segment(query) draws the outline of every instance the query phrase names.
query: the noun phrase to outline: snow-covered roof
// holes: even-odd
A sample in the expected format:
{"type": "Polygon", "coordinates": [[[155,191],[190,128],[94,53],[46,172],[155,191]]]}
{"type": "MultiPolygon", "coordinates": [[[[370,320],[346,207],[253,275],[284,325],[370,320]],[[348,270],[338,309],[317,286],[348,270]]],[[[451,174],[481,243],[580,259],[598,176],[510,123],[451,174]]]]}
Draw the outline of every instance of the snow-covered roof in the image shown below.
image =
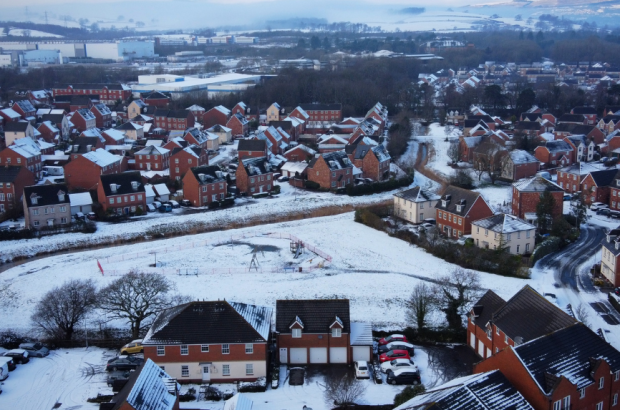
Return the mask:
{"type": "Polygon", "coordinates": [[[301,175],[306,169],[308,165],[307,163],[303,162],[287,162],[281,167],[281,171],[285,171],[290,173],[293,174],[298,173],[301,175]]]}
{"type": "Polygon", "coordinates": [[[93,203],[91,195],[87,192],[82,192],[84,193],[77,193],[69,194],[70,204],[70,206],[81,206],[92,205],[93,203]]]}
{"type": "Polygon", "coordinates": [[[82,155],[82,157],[87,159],[101,167],[105,167],[113,164],[120,161],[122,159],[120,156],[114,155],[101,148],[99,148],[95,151],[88,152],[82,155]]]}
{"type": "Polygon", "coordinates": [[[167,154],[171,151],[167,149],[159,146],[151,145],[147,145],[141,150],[135,153],[134,155],[163,155],[167,154]]]}
{"type": "Polygon", "coordinates": [[[253,404],[252,400],[248,396],[247,394],[242,393],[238,393],[226,401],[224,405],[224,410],[252,410],[253,404]]]}
{"type": "Polygon", "coordinates": [[[291,152],[296,149],[300,149],[312,156],[313,156],[317,153],[314,150],[308,147],[303,144],[298,144],[298,145],[285,152],[284,155],[291,152]]]}
{"type": "Polygon", "coordinates": [[[539,161],[532,155],[526,151],[522,150],[514,150],[509,153],[509,154],[514,164],[521,164],[534,163],[539,161]]]}
{"type": "Polygon", "coordinates": [[[202,107],[196,104],[193,104],[193,105],[187,108],[186,109],[186,110],[193,111],[205,111],[205,108],[202,107]]]}
{"type": "Polygon", "coordinates": [[[430,191],[422,189],[422,188],[418,186],[416,187],[395,193],[394,196],[415,202],[422,202],[435,201],[440,200],[441,196],[430,191]]]}
{"type": "Polygon", "coordinates": [[[113,129],[109,129],[102,132],[110,138],[116,141],[121,141],[125,139],[125,135],[121,132],[119,130],[113,129]]]}
{"type": "Polygon", "coordinates": [[[230,305],[266,340],[268,340],[269,333],[271,328],[271,321],[273,313],[273,309],[270,307],[259,306],[246,304],[245,303],[229,302],[230,305]]]}
{"type": "Polygon", "coordinates": [[[353,346],[373,346],[372,328],[371,324],[367,323],[359,322],[351,322],[350,327],[351,327],[350,340],[350,344],[353,346]]]}
{"type": "Polygon", "coordinates": [[[153,188],[155,192],[156,192],[158,196],[167,195],[171,194],[168,188],[165,184],[161,183],[163,184],[157,184],[153,185],[153,188]]]}
{"type": "Polygon", "coordinates": [[[228,116],[229,114],[230,116],[231,111],[227,108],[221,105],[215,107],[213,108],[228,116]]]}
{"type": "Polygon", "coordinates": [[[161,368],[150,359],[147,359],[131,389],[126,400],[135,410],[172,410],[176,402],[177,392],[180,391],[180,385],[173,379],[161,368]]]}
{"type": "Polygon", "coordinates": [[[513,215],[505,214],[492,215],[493,216],[472,222],[472,225],[499,233],[504,233],[504,234],[516,232],[525,231],[536,229],[535,226],[513,215]]]}
{"type": "Polygon", "coordinates": [[[145,196],[148,198],[154,198],[156,195],[151,184],[145,184],[144,188],[145,190],[145,196]]]}
{"type": "Polygon", "coordinates": [[[34,157],[41,154],[40,148],[37,144],[33,139],[29,137],[26,137],[15,140],[12,145],[8,147],[8,148],[26,158],[34,157]]]}
{"type": "Polygon", "coordinates": [[[162,146],[164,141],[162,140],[153,140],[149,139],[148,141],[147,139],[145,146],[153,146],[160,147],[162,146]]]}
{"type": "Polygon", "coordinates": [[[8,108],[0,110],[0,112],[6,116],[11,119],[14,119],[21,118],[21,115],[15,111],[11,108],[8,108]]]}
{"type": "Polygon", "coordinates": [[[45,121],[40,124],[43,125],[44,125],[53,132],[59,132],[59,131],[55,124],[54,124],[50,121],[45,121]]]}
{"type": "Polygon", "coordinates": [[[532,192],[555,191],[564,191],[561,187],[554,183],[540,176],[535,176],[535,177],[524,179],[514,183],[513,185],[518,191],[532,192]]]}

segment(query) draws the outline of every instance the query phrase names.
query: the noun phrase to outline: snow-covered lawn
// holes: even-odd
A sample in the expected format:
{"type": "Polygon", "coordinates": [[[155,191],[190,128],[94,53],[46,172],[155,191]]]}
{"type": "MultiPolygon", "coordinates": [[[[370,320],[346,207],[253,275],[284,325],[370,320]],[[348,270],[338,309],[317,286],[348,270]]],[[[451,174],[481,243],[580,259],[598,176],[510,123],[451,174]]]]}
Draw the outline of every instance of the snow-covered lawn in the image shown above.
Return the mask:
{"type": "Polygon", "coordinates": [[[450,134],[446,134],[444,127],[437,123],[431,123],[427,129],[427,134],[418,136],[417,140],[421,142],[425,142],[432,145],[434,151],[433,155],[430,155],[427,167],[432,169],[447,177],[446,179],[455,174],[455,170],[450,166],[448,165],[451,161],[448,155],[448,151],[450,146],[450,142],[446,140],[447,136],[450,140],[458,138],[460,132],[458,128],[454,128],[450,134]]]}
{"type": "Polygon", "coordinates": [[[2,384],[3,393],[0,397],[0,409],[38,410],[55,408],[55,403],[61,403],[60,409],[98,409],[100,405],[93,403],[87,403],[87,399],[95,397],[99,394],[111,394],[111,388],[107,387],[104,366],[107,360],[113,356],[113,351],[92,347],[87,348],[62,349],[51,351],[49,356],[45,358],[31,358],[29,363],[18,366],[2,384]]]}

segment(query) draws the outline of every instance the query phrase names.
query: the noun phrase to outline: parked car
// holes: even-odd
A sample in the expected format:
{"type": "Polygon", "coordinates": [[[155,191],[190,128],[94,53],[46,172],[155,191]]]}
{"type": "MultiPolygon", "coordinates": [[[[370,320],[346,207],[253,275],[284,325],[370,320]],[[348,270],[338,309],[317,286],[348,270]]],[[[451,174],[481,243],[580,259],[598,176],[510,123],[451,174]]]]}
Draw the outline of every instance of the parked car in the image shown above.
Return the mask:
{"type": "Polygon", "coordinates": [[[407,338],[403,335],[399,334],[395,334],[388,336],[379,340],[379,345],[385,345],[392,342],[397,341],[399,341],[408,342],[407,338]]]}
{"type": "Polygon", "coordinates": [[[152,205],[154,204],[147,204],[146,207],[147,212],[155,212],[156,210],[156,208],[152,205]]]}
{"type": "Polygon", "coordinates": [[[401,341],[395,341],[384,345],[380,345],[378,348],[378,353],[381,354],[387,352],[391,350],[406,350],[412,357],[414,354],[414,346],[409,343],[401,341]]]}
{"type": "Polygon", "coordinates": [[[609,216],[610,214],[610,210],[606,208],[601,208],[596,211],[596,214],[599,215],[609,216]]]}
{"type": "Polygon", "coordinates": [[[424,223],[430,224],[432,225],[436,225],[436,219],[432,218],[428,218],[424,220],[424,223]]]}
{"type": "Polygon", "coordinates": [[[0,356],[0,365],[3,365],[1,364],[6,363],[9,371],[12,371],[16,369],[16,365],[12,357],[6,357],[0,356]]]}
{"type": "Polygon", "coordinates": [[[15,363],[16,364],[25,364],[29,362],[29,355],[27,351],[23,349],[13,349],[8,351],[3,354],[4,357],[11,357],[15,363]]]}
{"type": "Polygon", "coordinates": [[[387,383],[395,385],[398,384],[420,384],[420,377],[419,372],[411,369],[403,368],[404,369],[390,370],[386,371],[387,377],[387,383]]]}
{"type": "Polygon", "coordinates": [[[180,208],[180,204],[175,200],[170,200],[169,203],[172,207],[174,209],[180,208]]]}
{"type": "Polygon", "coordinates": [[[142,339],[136,339],[138,340],[134,340],[129,343],[124,345],[120,350],[120,354],[123,355],[141,353],[143,353],[144,349],[142,343],[142,339]]]}
{"type": "Polygon", "coordinates": [[[45,357],[49,355],[49,349],[42,344],[38,342],[32,343],[23,343],[19,345],[19,348],[27,351],[30,357],[45,357]]]}
{"type": "Polygon", "coordinates": [[[106,371],[129,370],[137,369],[136,368],[144,363],[144,359],[139,357],[131,356],[119,356],[108,360],[106,367],[106,371]]]}
{"type": "Polygon", "coordinates": [[[410,359],[410,357],[409,353],[405,350],[392,350],[387,352],[380,355],[379,358],[380,363],[393,360],[399,358],[410,359]]]}
{"type": "Polygon", "coordinates": [[[382,363],[380,366],[383,373],[386,373],[388,369],[393,371],[402,368],[408,368],[413,367],[417,371],[418,369],[414,362],[409,359],[394,359],[394,360],[382,363]]]}
{"type": "Polygon", "coordinates": [[[172,205],[165,203],[167,204],[163,204],[158,208],[159,212],[164,213],[171,212],[172,210],[172,205]]]}
{"type": "Polygon", "coordinates": [[[0,362],[0,381],[6,380],[9,376],[9,371],[8,364],[5,362],[0,362]]]}
{"type": "Polygon", "coordinates": [[[590,207],[590,208],[592,211],[596,211],[600,209],[607,208],[608,206],[600,202],[593,202],[590,207]]]}
{"type": "Polygon", "coordinates": [[[158,201],[153,201],[152,204],[155,208],[155,209],[159,209],[161,207],[162,203],[158,201]]]}
{"type": "Polygon", "coordinates": [[[191,201],[190,201],[186,199],[185,199],[180,202],[180,204],[181,206],[186,207],[190,207],[191,205],[191,201]]]}
{"type": "Polygon", "coordinates": [[[366,378],[370,378],[370,375],[368,363],[365,361],[355,361],[355,365],[356,378],[361,379],[366,378]]]}
{"type": "Polygon", "coordinates": [[[612,218],[616,218],[614,219],[620,218],[620,211],[612,210],[610,210],[609,215],[612,218]]]}
{"type": "Polygon", "coordinates": [[[570,201],[572,199],[571,195],[564,195],[563,197],[563,201],[570,201]]]}
{"type": "Polygon", "coordinates": [[[90,212],[87,214],[87,218],[90,220],[96,220],[97,218],[96,214],[94,212],[90,212]]]}
{"type": "Polygon", "coordinates": [[[278,182],[284,182],[289,181],[289,177],[287,176],[282,176],[277,179],[278,182]]]}
{"type": "Polygon", "coordinates": [[[117,371],[113,372],[110,372],[107,378],[107,385],[111,388],[115,380],[128,380],[131,374],[131,371],[117,371]]]}

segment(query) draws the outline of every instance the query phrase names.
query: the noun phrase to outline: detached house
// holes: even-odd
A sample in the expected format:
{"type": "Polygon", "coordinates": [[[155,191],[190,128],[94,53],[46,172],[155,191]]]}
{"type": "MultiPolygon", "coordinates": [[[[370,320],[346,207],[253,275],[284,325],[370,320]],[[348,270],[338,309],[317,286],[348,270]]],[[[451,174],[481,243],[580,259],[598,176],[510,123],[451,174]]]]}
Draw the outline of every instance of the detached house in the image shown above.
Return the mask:
{"type": "Polygon", "coordinates": [[[102,206],[104,212],[110,212],[120,214],[127,214],[134,213],[139,209],[146,212],[146,194],[140,172],[128,172],[116,174],[101,175],[97,188],[97,193],[98,201],[102,206]]]}
{"type": "Polygon", "coordinates": [[[460,238],[461,236],[471,234],[472,222],[484,218],[489,217],[493,215],[493,211],[480,193],[452,186],[448,186],[439,200],[435,203],[437,229],[445,235],[452,238],[460,238]]]}
{"type": "Polygon", "coordinates": [[[614,409],[618,404],[618,395],[620,391],[620,353],[605,340],[582,323],[578,323],[540,336],[513,347],[508,347],[474,366],[474,374],[498,369],[536,410],[579,409],[592,409],[601,410],[614,409]]]}
{"type": "Polygon", "coordinates": [[[238,156],[239,160],[248,158],[268,157],[267,143],[265,140],[255,139],[242,139],[238,141],[238,156]]]}
{"type": "Polygon", "coordinates": [[[240,381],[253,381],[267,375],[268,343],[270,339],[271,321],[273,313],[272,308],[225,301],[214,301],[202,302],[196,301],[177,306],[160,313],[142,342],[144,349],[144,357],[153,361],[170,375],[182,383],[230,383],[240,381]]]}
{"type": "Polygon", "coordinates": [[[38,125],[37,131],[39,132],[42,139],[49,143],[55,143],[59,142],[60,138],[60,130],[52,122],[48,121],[44,121],[38,125]]]}
{"type": "Polygon", "coordinates": [[[472,238],[477,247],[491,249],[507,249],[510,254],[531,254],[535,246],[535,240],[536,226],[533,225],[513,215],[505,214],[498,214],[472,222],[472,238]]]}
{"type": "Polygon", "coordinates": [[[241,159],[239,165],[236,171],[236,184],[240,194],[252,195],[257,193],[270,192],[273,185],[273,175],[274,171],[266,157],[259,157],[255,158],[241,159]]]}
{"type": "Polygon", "coordinates": [[[438,200],[440,200],[441,196],[417,186],[417,187],[394,194],[394,215],[412,223],[417,224],[424,222],[424,220],[435,216],[435,206],[438,200]]]}
{"type": "Polygon", "coordinates": [[[122,124],[114,129],[124,134],[125,139],[136,141],[144,138],[144,127],[136,123],[129,122],[122,124]]]}
{"type": "Polygon", "coordinates": [[[218,136],[219,140],[219,144],[228,144],[232,142],[232,129],[218,124],[206,130],[208,132],[218,136]]]}
{"type": "Polygon", "coordinates": [[[316,151],[302,144],[299,144],[292,148],[287,151],[282,155],[288,160],[286,161],[295,162],[308,161],[312,159],[316,155],[316,151]]]}
{"type": "Polygon", "coordinates": [[[41,155],[42,155],[39,145],[30,138],[22,138],[0,152],[0,166],[15,166],[24,167],[34,174],[38,180],[41,176],[41,155]]]}
{"type": "Polygon", "coordinates": [[[225,124],[227,128],[231,130],[231,134],[237,138],[241,136],[247,136],[249,131],[249,123],[245,116],[238,113],[234,113],[228,120],[225,124]]]}
{"type": "Polygon", "coordinates": [[[75,127],[80,133],[88,129],[97,127],[96,120],[96,116],[87,108],[82,108],[75,111],[71,117],[71,121],[75,127]]]}
{"type": "Polygon", "coordinates": [[[597,112],[596,108],[592,107],[582,106],[577,106],[571,110],[570,114],[577,115],[583,115],[585,118],[585,125],[592,125],[596,124],[597,116],[597,112]]]}
{"type": "Polygon", "coordinates": [[[349,299],[334,299],[330,300],[276,300],[276,336],[279,362],[283,364],[305,364],[352,363],[352,354],[350,350],[350,337],[351,329],[349,305],[349,299]]]}
{"type": "Polygon", "coordinates": [[[174,180],[180,180],[190,168],[204,166],[209,164],[207,151],[195,145],[191,145],[183,148],[173,148],[170,155],[170,177],[174,180]]]}
{"type": "Polygon", "coordinates": [[[134,154],[136,169],[142,171],[150,171],[152,170],[157,171],[164,170],[169,168],[169,164],[170,150],[152,145],[149,145],[134,154]]]}
{"type": "Polygon", "coordinates": [[[555,206],[552,213],[552,219],[562,215],[564,190],[559,186],[552,182],[540,176],[537,176],[532,178],[513,183],[512,204],[512,213],[520,218],[525,220],[530,223],[534,223],[537,221],[536,208],[540,200],[541,195],[546,191],[550,192],[555,201],[555,206]]]}
{"type": "Polygon", "coordinates": [[[535,157],[542,163],[551,168],[567,166],[573,163],[574,150],[567,142],[560,140],[546,142],[545,145],[537,147],[534,151],[535,157]]]}
{"type": "Polygon", "coordinates": [[[29,100],[20,100],[15,102],[11,108],[16,112],[20,114],[22,118],[28,121],[35,122],[36,109],[29,100]]]}
{"type": "Polygon", "coordinates": [[[369,178],[375,181],[381,181],[389,178],[391,158],[384,145],[369,146],[360,143],[356,145],[353,152],[348,156],[354,165],[362,170],[362,176],[365,178],[369,178]]]}
{"type": "Polygon", "coordinates": [[[221,201],[226,198],[227,190],[227,181],[222,171],[216,166],[199,166],[190,168],[189,172],[186,172],[183,178],[183,194],[184,198],[190,201],[192,205],[197,207],[202,206],[206,206],[213,202],[221,201]]]}
{"type": "Polygon", "coordinates": [[[66,116],[62,114],[55,114],[49,113],[51,114],[44,114],[42,117],[42,121],[45,122],[49,121],[53,124],[59,129],[60,133],[62,139],[68,139],[70,132],[70,123],[66,116]]]}
{"type": "Polygon", "coordinates": [[[93,105],[90,110],[94,114],[96,121],[96,127],[101,128],[108,128],[112,126],[112,112],[105,104],[99,103],[93,105]]]}
{"type": "Polygon", "coordinates": [[[99,182],[101,175],[116,174],[122,172],[122,164],[123,158],[112,154],[103,149],[98,149],[95,151],[88,152],[71,161],[64,167],[65,177],[67,184],[72,190],[79,189],[93,190],[99,182]]]}
{"type": "Polygon", "coordinates": [[[585,202],[589,205],[595,202],[600,202],[606,204],[610,203],[611,194],[611,187],[616,184],[616,182],[620,176],[620,171],[615,168],[606,170],[594,171],[588,174],[582,181],[581,186],[581,190],[584,195],[585,202]]]}
{"type": "Polygon", "coordinates": [[[514,150],[502,157],[501,168],[501,178],[511,181],[516,181],[525,178],[534,176],[540,169],[540,163],[538,159],[526,151],[522,150],[514,150]]]}
{"type": "Polygon", "coordinates": [[[309,162],[307,172],[308,180],[319,184],[320,188],[327,189],[335,189],[342,188],[354,182],[354,178],[361,173],[353,164],[344,151],[336,151],[322,154],[318,154],[309,162]]]}
{"type": "Polygon", "coordinates": [[[610,283],[614,286],[620,286],[620,227],[609,231],[602,243],[601,272],[610,283]]]}
{"type": "Polygon", "coordinates": [[[183,131],[194,126],[195,119],[193,113],[187,110],[179,110],[157,109],[154,113],[154,122],[156,127],[169,131],[176,130],[183,131]]]}
{"type": "Polygon", "coordinates": [[[231,111],[223,106],[219,105],[219,106],[214,107],[204,113],[203,116],[202,121],[204,128],[209,128],[215,125],[227,126],[228,121],[231,115],[231,111]]]}
{"type": "Polygon", "coordinates": [[[29,122],[21,121],[15,122],[9,122],[4,125],[4,130],[5,142],[6,146],[10,146],[15,140],[28,137],[35,139],[35,129],[29,122]]]}
{"type": "Polygon", "coordinates": [[[68,190],[66,184],[45,184],[26,187],[22,198],[25,218],[25,226],[32,229],[39,229],[45,227],[50,227],[67,225],[71,223],[70,200],[68,194],[68,190]]]}

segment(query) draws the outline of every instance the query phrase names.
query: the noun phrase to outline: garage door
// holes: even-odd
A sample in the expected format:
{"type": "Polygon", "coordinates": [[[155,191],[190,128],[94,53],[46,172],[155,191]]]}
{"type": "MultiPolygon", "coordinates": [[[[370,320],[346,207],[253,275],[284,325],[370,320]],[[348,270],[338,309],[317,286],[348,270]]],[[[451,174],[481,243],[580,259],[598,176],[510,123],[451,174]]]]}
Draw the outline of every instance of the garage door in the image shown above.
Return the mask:
{"type": "Polygon", "coordinates": [[[334,347],[330,348],[330,363],[347,363],[347,348],[345,347],[334,347]]]}
{"type": "Polygon", "coordinates": [[[327,348],[310,348],[310,363],[327,363],[327,348]]]}
{"type": "Polygon", "coordinates": [[[305,348],[291,348],[290,351],[290,363],[295,364],[306,364],[307,362],[307,349],[305,348]]]}
{"type": "Polygon", "coordinates": [[[353,361],[370,361],[370,347],[366,346],[354,346],[352,351],[353,357],[353,361]]]}

